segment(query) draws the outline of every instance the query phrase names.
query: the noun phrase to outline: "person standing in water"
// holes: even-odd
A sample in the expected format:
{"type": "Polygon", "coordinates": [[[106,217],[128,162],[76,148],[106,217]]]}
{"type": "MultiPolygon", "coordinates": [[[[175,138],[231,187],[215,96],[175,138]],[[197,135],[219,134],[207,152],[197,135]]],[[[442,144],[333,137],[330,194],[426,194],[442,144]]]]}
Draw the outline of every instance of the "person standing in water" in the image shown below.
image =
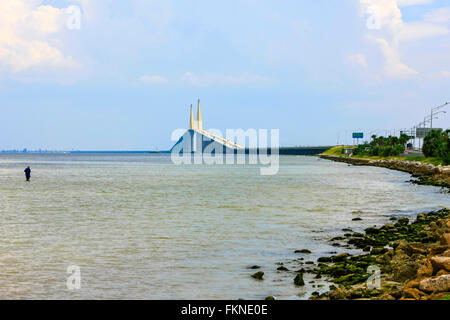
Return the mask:
{"type": "Polygon", "coordinates": [[[30,181],[31,174],[31,170],[29,165],[24,171],[25,173],[26,181],[30,181]]]}

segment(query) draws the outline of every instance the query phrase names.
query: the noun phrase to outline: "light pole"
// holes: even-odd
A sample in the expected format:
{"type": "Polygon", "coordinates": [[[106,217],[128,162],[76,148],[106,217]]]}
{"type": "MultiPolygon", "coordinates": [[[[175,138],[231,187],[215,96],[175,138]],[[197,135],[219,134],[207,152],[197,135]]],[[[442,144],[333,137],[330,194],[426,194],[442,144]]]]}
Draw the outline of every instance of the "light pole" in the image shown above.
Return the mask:
{"type": "Polygon", "coordinates": [[[435,112],[425,118],[425,121],[430,122],[430,126],[431,130],[433,128],[432,125],[433,119],[440,119],[436,116],[441,113],[447,113],[446,111],[442,110],[441,111],[435,112]]]}
{"type": "MultiPolygon", "coordinates": [[[[450,103],[448,102],[444,103],[444,104],[431,109],[430,126],[431,130],[432,129],[432,125],[433,115],[438,113],[440,112],[434,112],[448,105],[450,103]]],[[[444,112],[445,114],[445,111],[444,112]]]]}

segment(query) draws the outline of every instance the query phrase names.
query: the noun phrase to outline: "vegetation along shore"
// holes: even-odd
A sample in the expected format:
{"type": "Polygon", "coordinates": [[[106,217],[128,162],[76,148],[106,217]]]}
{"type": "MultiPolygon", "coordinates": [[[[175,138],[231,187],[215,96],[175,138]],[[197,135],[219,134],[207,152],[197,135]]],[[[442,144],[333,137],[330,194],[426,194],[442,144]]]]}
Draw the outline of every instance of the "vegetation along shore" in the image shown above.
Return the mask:
{"type": "Polygon", "coordinates": [[[355,157],[321,154],[320,158],[339,162],[343,162],[354,165],[360,166],[364,165],[382,167],[395,170],[407,172],[418,180],[411,180],[411,182],[424,185],[430,185],[442,187],[448,191],[450,187],[450,166],[435,165],[433,164],[421,161],[414,161],[406,159],[376,159],[360,157],[355,157]]]}
{"type": "MultiPolygon", "coordinates": [[[[352,255],[345,252],[334,256],[318,258],[318,266],[309,271],[316,274],[317,278],[325,277],[334,284],[327,293],[314,292],[310,299],[332,300],[355,299],[396,300],[450,300],[450,209],[445,209],[421,214],[411,223],[408,218],[391,218],[392,222],[381,227],[368,227],[364,233],[352,232],[349,228],[341,239],[344,247],[362,249],[364,254],[352,255]]],[[[427,136],[424,147],[424,157],[398,157],[404,150],[404,141],[394,139],[372,136],[372,142],[353,149],[349,156],[343,152],[346,147],[335,147],[320,155],[321,158],[356,165],[374,166],[407,172],[417,179],[410,181],[418,184],[438,186],[449,192],[450,184],[449,147],[448,132],[437,131],[427,136]]]]}
{"type": "Polygon", "coordinates": [[[348,147],[342,146],[337,146],[326,151],[320,155],[321,158],[335,161],[348,163],[354,165],[364,165],[382,167],[407,172],[417,179],[410,181],[418,184],[438,186],[442,187],[448,190],[450,186],[450,129],[445,131],[439,129],[431,131],[425,138],[422,150],[424,156],[412,156],[405,153],[405,145],[410,137],[402,133],[399,138],[394,136],[384,137],[378,137],[374,134],[371,138],[371,142],[366,142],[357,146],[348,147]]]}

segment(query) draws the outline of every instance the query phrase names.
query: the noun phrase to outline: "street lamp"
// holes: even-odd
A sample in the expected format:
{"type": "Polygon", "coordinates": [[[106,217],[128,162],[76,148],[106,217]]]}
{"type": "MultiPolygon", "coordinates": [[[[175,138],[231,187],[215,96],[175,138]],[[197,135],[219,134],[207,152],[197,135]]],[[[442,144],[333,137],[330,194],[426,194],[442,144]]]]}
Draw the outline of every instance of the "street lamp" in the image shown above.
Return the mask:
{"type": "Polygon", "coordinates": [[[443,114],[447,113],[446,111],[442,110],[437,112],[436,112],[429,116],[426,117],[429,118],[430,123],[430,127],[431,129],[433,128],[432,123],[433,123],[433,119],[439,119],[436,115],[441,113],[445,113],[443,114]]]}
{"type": "MultiPolygon", "coordinates": [[[[439,112],[434,112],[448,105],[450,103],[448,102],[444,103],[444,104],[431,109],[430,124],[430,128],[432,128],[432,124],[433,116],[434,115],[438,113],[441,113],[439,112]]],[[[446,113],[445,110],[444,113],[446,113]]]]}

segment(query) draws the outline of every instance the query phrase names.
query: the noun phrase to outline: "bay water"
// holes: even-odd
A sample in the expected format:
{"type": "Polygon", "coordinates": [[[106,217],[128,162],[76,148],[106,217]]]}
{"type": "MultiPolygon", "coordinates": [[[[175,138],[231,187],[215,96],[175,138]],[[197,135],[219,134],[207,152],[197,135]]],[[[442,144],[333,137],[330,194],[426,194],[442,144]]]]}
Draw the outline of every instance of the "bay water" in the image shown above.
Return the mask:
{"type": "Polygon", "coordinates": [[[279,174],[262,177],[258,165],[173,165],[168,155],[134,154],[0,154],[0,299],[261,299],[270,295],[280,299],[307,299],[312,292],[326,290],[328,284],[322,280],[318,282],[306,273],[304,287],[294,286],[295,270],[301,268],[300,261],[315,261],[318,257],[346,250],[332,245],[331,238],[343,235],[344,228],[360,231],[369,226],[387,223],[391,217],[413,217],[418,213],[450,206],[449,196],[436,187],[411,184],[409,174],[376,167],[358,167],[304,156],[281,156],[279,174]],[[81,289],[68,289],[67,284],[69,265],[80,269],[81,289]],[[253,265],[258,265],[265,274],[262,282],[251,278],[253,265]],[[25,182],[23,171],[29,164],[32,169],[31,182],[25,182]],[[298,249],[310,249],[311,254],[293,253],[298,249]],[[281,262],[291,271],[276,271],[281,262]],[[363,220],[353,221],[357,216],[363,220]]]}

